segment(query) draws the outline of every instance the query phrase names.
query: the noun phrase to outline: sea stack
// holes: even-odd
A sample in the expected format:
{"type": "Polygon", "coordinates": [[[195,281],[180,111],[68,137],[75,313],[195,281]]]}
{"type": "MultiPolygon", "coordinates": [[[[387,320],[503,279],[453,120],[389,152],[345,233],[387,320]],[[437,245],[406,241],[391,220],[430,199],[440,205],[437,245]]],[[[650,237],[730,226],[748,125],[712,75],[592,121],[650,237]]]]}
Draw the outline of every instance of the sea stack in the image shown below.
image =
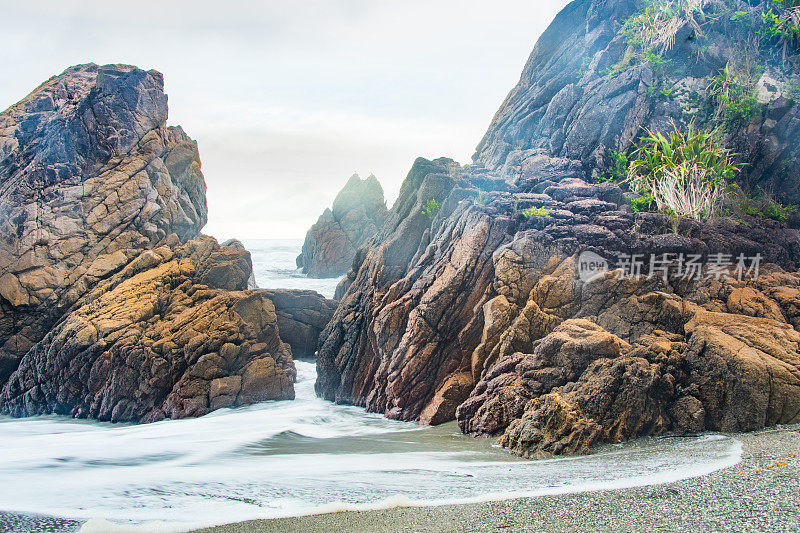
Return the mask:
{"type": "Polygon", "coordinates": [[[355,173],[336,197],[331,208],[327,208],[308,232],[300,254],[296,261],[298,268],[311,277],[324,278],[341,276],[349,270],[358,249],[374,235],[385,219],[387,210],[382,187],[374,174],[363,180],[355,173]]]}

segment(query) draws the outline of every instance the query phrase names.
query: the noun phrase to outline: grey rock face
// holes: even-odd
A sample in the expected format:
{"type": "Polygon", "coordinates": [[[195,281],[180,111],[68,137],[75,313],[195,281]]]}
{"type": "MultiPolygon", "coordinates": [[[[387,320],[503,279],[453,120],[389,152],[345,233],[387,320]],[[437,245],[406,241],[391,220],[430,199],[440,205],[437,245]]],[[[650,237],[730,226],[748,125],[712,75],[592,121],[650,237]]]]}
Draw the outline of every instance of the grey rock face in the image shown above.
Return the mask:
{"type": "Polygon", "coordinates": [[[526,149],[542,149],[547,155],[579,161],[589,177],[609,166],[609,151],[626,152],[645,127],[655,131],[671,129],[673,121],[683,125],[693,121],[697,127],[722,127],[728,143],[747,165],[743,165],[743,181],[753,189],[759,187],[777,194],[789,203],[800,203],[800,149],[795,141],[800,135],[800,110],[783,94],[798,82],[797,70],[762,51],[753,60],[767,69],[754,88],[763,104],[749,121],[730,127],[711,105],[712,78],[729,64],[733,67],[751,52],[744,49],[747,36],[759,30],[760,13],[753,24],[730,21],[732,11],[752,9],[745,1],[735,8],[716,0],[704,1],[705,18],[701,34],[686,25],[677,31],[673,48],[663,54],[662,64],[625,61],[629,50],[623,25],[641,4],[631,0],[575,0],[564,9],[537,42],[517,84],[500,107],[474,156],[476,163],[503,174],[507,162],[524,158],[526,149]]]}
{"type": "Polygon", "coordinates": [[[303,244],[302,253],[296,258],[297,266],[311,277],[336,277],[347,272],[359,247],[372,238],[385,219],[387,211],[382,189],[374,174],[362,181],[356,173],[350,179],[334,200],[332,209],[326,209],[309,231],[303,244]]]}

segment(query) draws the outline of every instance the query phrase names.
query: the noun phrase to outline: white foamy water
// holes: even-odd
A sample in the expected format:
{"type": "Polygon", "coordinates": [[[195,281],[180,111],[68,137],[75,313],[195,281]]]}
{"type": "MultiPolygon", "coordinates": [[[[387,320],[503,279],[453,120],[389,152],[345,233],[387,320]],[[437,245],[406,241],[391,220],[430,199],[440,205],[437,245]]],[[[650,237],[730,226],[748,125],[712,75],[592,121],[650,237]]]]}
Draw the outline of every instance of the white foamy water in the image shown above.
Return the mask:
{"type": "Polygon", "coordinates": [[[343,277],[335,278],[316,279],[307,277],[296,267],[296,258],[301,252],[303,239],[274,239],[266,240],[252,239],[242,241],[246,249],[250,251],[257,284],[261,288],[311,289],[316,291],[328,298],[333,298],[336,286],[343,277]]]}
{"type": "MultiPolygon", "coordinates": [[[[401,505],[454,503],[661,483],[707,473],[737,463],[742,452],[738,441],[719,436],[679,439],[648,439],[606,448],[592,456],[528,462],[514,457],[488,440],[464,437],[453,423],[434,428],[389,420],[355,407],[333,405],[314,396],[315,365],[298,361],[297,399],[217,411],[201,418],[141,425],[117,425],[52,416],[23,419],[0,418],[0,510],[43,514],[88,521],[82,531],[185,531],[193,527],[258,518],[288,516],[345,509],[368,509],[401,505]]],[[[252,248],[255,264],[263,263],[257,248],[252,248]]],[[[270,254],[290,252],[270,250],[270,254]]]]}

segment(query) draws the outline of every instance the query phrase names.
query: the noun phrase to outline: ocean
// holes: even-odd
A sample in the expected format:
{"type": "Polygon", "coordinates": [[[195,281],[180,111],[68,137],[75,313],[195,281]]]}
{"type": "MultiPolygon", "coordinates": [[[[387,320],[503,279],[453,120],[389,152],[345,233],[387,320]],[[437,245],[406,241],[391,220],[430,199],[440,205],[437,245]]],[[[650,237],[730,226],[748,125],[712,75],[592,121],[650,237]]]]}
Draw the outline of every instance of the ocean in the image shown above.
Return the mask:
{"type": "MultiPolygon", "coordinates": [[[[0,416],[0,511],[49,515],[77,520],[82,524],[49,524],[49,531],[186,531],[192,528],[257,518],[289,516],[347,509],[369,509],[402,505],[431,505],[655,484],[704,474],[739,462],[741,445],[731,437],[712,435],[687,438],[643,439],[615,446],[607,446],[590,456],[526,462],[511,455],[488,439],[474,439],[461,435],[454,422],[434,428],[390,420],[357,407],[337,405],[314,396],[315,364],[297,361],[296,399],[221,410],[200,418],[139,425],[114,424],[49,415],[18,420],[0,416]]],[[[293,266],[302,241],[245,241],[252,255],[258,285],[267,288],[311,288],[331,297],[338,280],[314,280],[303,277],[293,266]]]]}

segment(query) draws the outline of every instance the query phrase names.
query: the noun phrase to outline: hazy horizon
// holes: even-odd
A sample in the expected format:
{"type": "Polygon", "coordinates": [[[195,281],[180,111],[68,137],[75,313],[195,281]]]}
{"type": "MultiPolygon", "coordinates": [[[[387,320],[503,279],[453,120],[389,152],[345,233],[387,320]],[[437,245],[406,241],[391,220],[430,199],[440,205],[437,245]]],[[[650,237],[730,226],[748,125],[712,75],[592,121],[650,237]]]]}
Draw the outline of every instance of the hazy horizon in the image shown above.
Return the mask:
{"type": "Polygon", "coordinates": [[[8,108],[50,77],[78,63],[127,63],[163,72],[170,105],[169,125],[180,125],[198,142],[208,191],[209,221],[203,231],[220,239],[300,238],[353,173],[378,176],[390,206],[415,157],[447,156],[467,163],[498,107],[515,83],[537,39],[566,1],[550,0],[535,4],[519,0],[426,2],[415,0],[396,5],[363,0],[273,1],[252,5],[240,0],[226,3],[223,11],[210,1],[139,2],[136,9],[97,0],[62,2],[51,0],[20,3],[1,0],[5,16],[0,23],[0,41],[6,53],[0,60],[7,77],[0,88],[0,109],[8,108]]]}

